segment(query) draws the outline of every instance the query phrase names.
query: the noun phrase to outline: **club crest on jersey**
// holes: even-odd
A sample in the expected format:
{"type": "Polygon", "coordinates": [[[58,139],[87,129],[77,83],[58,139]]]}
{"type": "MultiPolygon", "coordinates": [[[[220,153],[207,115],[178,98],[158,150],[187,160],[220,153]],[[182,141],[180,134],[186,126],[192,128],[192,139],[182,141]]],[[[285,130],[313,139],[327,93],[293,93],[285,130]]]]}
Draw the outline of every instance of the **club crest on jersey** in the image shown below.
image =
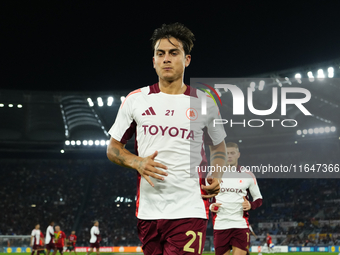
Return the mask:
{"type": "Polygon", "coordinates": [[[198,117],[198,113],[196,109],[192,108],[188,108],[186,111],[186,115],[188,119],[193,121],[197,119],[198,117]]]}

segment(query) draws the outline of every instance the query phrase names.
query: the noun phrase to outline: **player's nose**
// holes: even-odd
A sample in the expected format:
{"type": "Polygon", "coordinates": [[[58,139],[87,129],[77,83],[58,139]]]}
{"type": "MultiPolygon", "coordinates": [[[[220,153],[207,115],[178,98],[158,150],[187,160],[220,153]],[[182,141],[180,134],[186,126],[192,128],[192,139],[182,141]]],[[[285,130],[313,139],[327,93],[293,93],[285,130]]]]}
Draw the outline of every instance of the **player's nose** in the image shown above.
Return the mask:
{"type": "Polygon", "coordinates": [[[165,53],[164,59],[164,63],[167,63],[171,61],[171,57],[169,53],[165,53]]]}

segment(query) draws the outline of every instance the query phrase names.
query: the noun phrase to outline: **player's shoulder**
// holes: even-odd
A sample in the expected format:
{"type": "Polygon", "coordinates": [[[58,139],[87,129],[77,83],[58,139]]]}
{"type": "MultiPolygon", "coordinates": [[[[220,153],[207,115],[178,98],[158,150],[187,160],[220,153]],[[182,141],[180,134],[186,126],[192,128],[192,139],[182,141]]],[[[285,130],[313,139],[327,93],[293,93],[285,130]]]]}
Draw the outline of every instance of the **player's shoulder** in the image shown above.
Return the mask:
{"type": "Polygon", "coordinates": [[[140,97],[144,97],[157,92],[158,84],[155,84],[153,85],[141,87],[132,91],[126,96],[121,105],[121,109],[124,105],[130,104],[129,105],[133,104],[138,101],[140,97]]]}
{"type": "Polygon", "coordinates": [[[135,98],[140,96],[144,96],[154,94],[156,94],[160,92],[159,88],[158,83],[154,83],[156,84],[144,86],[134,90],[130,92],[129,93],[126,97],[126,99],[129,98],[135,98]]]}
{"type": "Polygon", "coordinates": [[[251,181],[255,183],[253,184],[257,184],[256,177],[250,170],[245,167],[241,166],[240,168],[242,173],[244,174],[245,178],[249,179],[251,181]]]}

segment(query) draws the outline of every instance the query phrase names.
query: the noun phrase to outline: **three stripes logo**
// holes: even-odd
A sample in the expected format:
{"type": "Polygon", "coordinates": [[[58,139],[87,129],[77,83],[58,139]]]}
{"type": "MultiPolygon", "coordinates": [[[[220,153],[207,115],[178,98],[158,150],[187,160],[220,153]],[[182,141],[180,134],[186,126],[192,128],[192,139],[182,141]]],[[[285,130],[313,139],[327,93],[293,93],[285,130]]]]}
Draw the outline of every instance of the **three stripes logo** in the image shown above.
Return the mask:
{"type": "Polygon", "coordinates": [[[156,114],[152,107],[149,107],[142,115],[142,116],[149,115],[156,115],[156,114]]]}

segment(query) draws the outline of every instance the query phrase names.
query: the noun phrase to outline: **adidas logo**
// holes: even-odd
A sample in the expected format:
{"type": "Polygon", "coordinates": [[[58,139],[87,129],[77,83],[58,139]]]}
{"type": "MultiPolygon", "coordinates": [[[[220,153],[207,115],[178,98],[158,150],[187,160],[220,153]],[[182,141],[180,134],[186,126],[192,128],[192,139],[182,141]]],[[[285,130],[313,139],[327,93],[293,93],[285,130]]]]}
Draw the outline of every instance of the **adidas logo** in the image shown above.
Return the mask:
{"type": "Polygon", "coordinates": [[[152,107],[149,107],[142,115],[142,116],[149,115],[156,115],[156,114],[152,107]]]}

